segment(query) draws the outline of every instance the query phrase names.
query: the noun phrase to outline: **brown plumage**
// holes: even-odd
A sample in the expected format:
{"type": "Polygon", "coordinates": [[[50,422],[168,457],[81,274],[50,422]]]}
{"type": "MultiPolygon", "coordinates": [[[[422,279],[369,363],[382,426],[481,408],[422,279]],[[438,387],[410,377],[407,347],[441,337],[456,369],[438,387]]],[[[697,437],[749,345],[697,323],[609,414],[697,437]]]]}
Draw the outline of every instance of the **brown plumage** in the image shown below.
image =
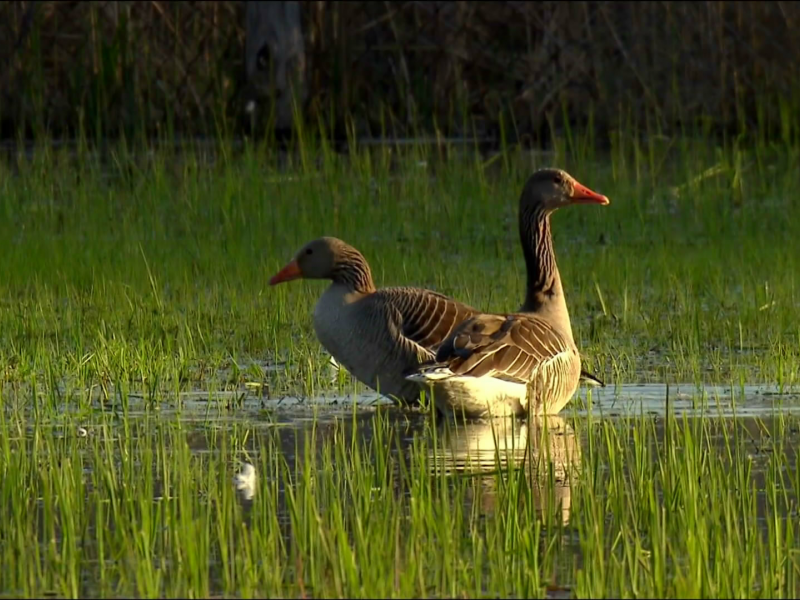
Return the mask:
{"type": "Polygon", "coordinates": [[[497,376],[523,383],[527,382],[533,369],[542,362],[552,359],[569,348],[569,341],[544,320],[526,315],[503,315],[485,314],[476,316],[462,323],[440,347],[436,357],[437,362],[445,362],[454,374],[478,377],[497,376]]]}
{"type": "Polygon", "coordinates": [[[549,215],[560,207],[575,203],[609,204],[608,199],[578,183],[566,172],[556,169],[541,169],[528,178],[520,198],[519,223],[521,244],[525,258],[527,275],[526,298],[519,313],[510,314],[480,314],[469,317],[440,345],[435,358],[409,377],[413,380],[432,386],[435,403],[444,412],[453,412],[475,417],[514,414],[557,414],[574,394],[581,377],[598,381],[595,377],[581,370],[580,357],[573,340],[569,316],[553,249],[549,215]]]}

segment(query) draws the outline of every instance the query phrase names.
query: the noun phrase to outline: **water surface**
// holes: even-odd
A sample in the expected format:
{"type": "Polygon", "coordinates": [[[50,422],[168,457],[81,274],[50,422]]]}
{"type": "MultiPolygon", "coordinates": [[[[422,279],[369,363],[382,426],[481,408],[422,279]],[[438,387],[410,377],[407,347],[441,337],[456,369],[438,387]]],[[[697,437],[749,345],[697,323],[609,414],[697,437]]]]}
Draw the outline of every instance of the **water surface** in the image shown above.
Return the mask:
{"type": "MultiPolygon", "coordinates": [[[[247,510],[262,486],[267,484],[271,474],[257,472],[265,448],[278,448],[291,472],[309,462],[306,452],[321,453],[323,446],[337,439],[371,441],[388,418],[392,432],[392,453],[408,456],[422,448],[428,457],[429,476],[454,483],[468,477],[471,484],[463,498],[465,514],[498,518],[498,487],[509,469],[519,469],[529,481],[535,509],[542,515],[556,515],[564,530],[560,580],[569,581],[581,555],[580,537],[570,528],[573,506],[573,487],[587,452],[592,428],[612,420],[621,428],[652,427],[658,444],[664,441],[668,411],[680,417],[679,422],[700,420],[708,424],[710,460],[727,461],[732,431],[747,449],[759,518],[763,524],[769,516],[767,472],[777,436],[786,455],[785,469],[795,471],[800,418],[788,427],[782,417],[800,414],[800,394],[769,386],[703,387],[687,384],[661,384],[641,383],[582,389],[573,403],[558,416],[525,421],[502,419],[460,423],[436,419],[421,410],[402,410],[372,392],[338,396],[332,392],[313,398],[264,398],[254,386],[243,385],[240,389],[216,392],[187,391],[153,404],[142,395],[130,394],[124,405],[94,401],[90,410],[77,411],[74,407],[50,423],[59,435],[91,438],[108,425],[108,411],[124,413],[126,419],[118,419],[117,435],[152,436],[152,444],[158,444],[158,423],[181,423],[183,439],[194,455],[212,455],[220,451],[220,440],[231,435],[243,440],[230,466],[231,482],[247,463],[257,466],[255,482],[239,481],[238,498],[247,510]]],[[[552,597],[570,597],[569,587],[549,590],[552,597]]],[[[159,481],[154,486],[155,501],[164,491],[159,481]]],[[[34,426],[31,420],[22,437],[33,435],[34,426]]],[[[6,414],[14,412],[14,402],[4,403],[6,414]]],[[[794,490],[787,490],[788,503],[795,504],[794,490]]],[[[286,511],[285,497],[281,496],[277,510],[286,511]]],[[[396,492],[410,495],[409,487],[396,492]]],[[[788,512],[779,518],[795,518],[788,512]]],[[[286,482],[279,482],[282,495],[286,482]]],[[[290,521],[288,512],[280,520],[290,521]]],[[[399,477],[402,486],[410,483],[399,477]]]]}

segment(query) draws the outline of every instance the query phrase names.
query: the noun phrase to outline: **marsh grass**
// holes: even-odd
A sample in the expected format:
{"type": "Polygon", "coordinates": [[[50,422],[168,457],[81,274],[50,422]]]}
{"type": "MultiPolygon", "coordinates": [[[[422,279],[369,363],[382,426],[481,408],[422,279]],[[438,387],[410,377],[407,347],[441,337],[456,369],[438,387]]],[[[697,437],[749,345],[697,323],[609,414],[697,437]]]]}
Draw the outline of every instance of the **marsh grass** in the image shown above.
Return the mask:
{"type": "Polygon", "coordinates": [[[0,594],[12,596],[270,597],[573,596],[580,597],[797,597],[797,421],[780,413],[766,421],[717,418],[708,398],[703,418],[639,417],[572,416],[580,401],[565,409],[581,455],[546,461],[557,434],[535,430],[537,453],[471,471],[442,469],[438,458],[459,435],[423,416],[352,407],[352,416],[322,419],[312,412],[308,428],[281,426],[273,401],[363,391],[341,371],[333,376],[311,328],[310,310],[326,283],[301,281],[272,288],[265,283],[304,242],[321,235],[337,235],[365,252],[378,285],[419,285],[436,289],[487,310],[513,310],[522,302],[524,278],[516,226],[518,193],[531,169],[555,163],[612,200],[610,206],[565,208],[553,217],[556,247],[578,344],[589,368],[612,384],[655,381],[729,386],[763,383],[788,391],[797,383],[800,340],[796,278],[798,263],[797,152],[791,144],[713,145],[693,139],[617,136],[608,155],[595,154],[592,135],[572,131],[548,157],[507,148],[495,156],[390,146],[338,155],[309,136],[285,157],[251,145],[238,153],[222,142],[212,158],[190,149],[181,155],[121,145],[100,159],[82,144],[74,157],[43,144],[32,157],[0,172],[0,594]],[[239,498],[231,480],[241,460],[255,465],[258,481],[252,500],[239,498]],[[191,397],[207,399],[201,414],[186,408],[191,397]]]}
{"type": "Polygon", "coordinates": [[[542,596],[553,590],[567,590],[577,597],[794,597],[798,591],[797,521],[797,451],[786,431],[799,425],[784,416],[768,422],[667,417],[661,424],[645,418],[577,420],[565,433],[542,427],[516,454],[495,452],[496,465],[444,475],[439,464],[443,435],[466,435],[452,424],[404,423],[378,412],[366,422],[344,416],[300,430],[260,427],[241,423],[225,428],[188,426],[180,421],[146,417],[121,422],[100,414],[91,420],[86,437],[75,436],[72,418],[49,424],[4,417],[0,487],[0,587],[4,594],[32,597],[45,593],[67,597],[204,597],[234,594],[243,597],[424,597],[542,596]],[[238,460],[252,461],[259,475],[254,496],[246,501],[237,496],[230,478],[238,460]],[[555,435],[574,436],[585,450],[577,454],[556,451],[555,435]],[[557,484],[567,491],[556,502],[557,484]]]}
{"type": "Polygon", "coordinates": [[[294,282],[270,289],[265,282],[304,242],[321,235],[337,235],[358,247],[368,258],[378,285],[419,285],[437,289],[486,310],[516,310],[523,296],[524,270],[516,229],[517,198],[530,170],[550,163],[566,167],[582,182],[612,198],[608,207],[571,207],[554,215],[554,236],[575,334],[588,367],[611,381],[764,382],[790,388],[797,380],[798,341],[796,277],[800,227],[793,195],[798,183],[792,149],[762,145],[751,149],[713,147],[690,140],[621,141],[605,158],[592,153],[592,139],[565,138],[552,156],[529,155],[509,148],[496,157],[453,155],[442,160],[426,147],[369,149],[340,156],[307,135],[298,150],[279,161],[258,146],[236,154],[222,143],[212,162],[199,153],[145,152],[122,145],[102,161],[82,146],[74,157],[44,147],[1,179],[0,264],[0,350],[6,381],[29,382],[34,375],[57,403],[63,399],[53,384],[70,380],[73,391],[97,384],[106,396],[123,396],[133,386],[156,402],[166,393],[209,385],[232,386],[245,377],[262,383],[271,395],[313,396],[328,387],[326,361],[310,327],[310,312],[324,282],[294,282]],[[286,369],[260,374],[254,363],[285,363],[286,369]]]}

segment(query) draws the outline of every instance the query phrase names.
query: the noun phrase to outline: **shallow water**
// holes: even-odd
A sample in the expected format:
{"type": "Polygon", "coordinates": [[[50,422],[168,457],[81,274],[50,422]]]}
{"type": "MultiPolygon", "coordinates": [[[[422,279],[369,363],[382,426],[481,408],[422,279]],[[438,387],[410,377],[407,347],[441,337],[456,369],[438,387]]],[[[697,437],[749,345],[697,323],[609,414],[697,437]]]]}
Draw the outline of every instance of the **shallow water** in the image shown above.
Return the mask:
{"type": "MultiPolygon", "coordinates": [[[[275,438],[291,472],[308,458],[304,452],[318,450],[337,433],[367,441],[374,437],[378,415],[389,418],[396,452],[407,453],[421,444],[429,458],[430,476],[452,481],[468,476],[472,483],[464,499],[465,514],[496,515],[498,504],[498,472],[503,473],[511,463],[531,466],[525,472],[527,478],[537,478],[546,470],[539,468],[549,460],[553,465],[552,478],[531,486],[537,511],[557,515],[566,527],[571,522],[573,468],[579,467],[587,448],[589,429],[608,419],[633,427],[651,423],[659,440],[663,440],[668,412],[691,419],[703,418],[712,430],[709,452],[724,461],[727,436],[734,427],[745,440],[752,466],[751,479],[759,491],[756,502],[761,521],[767,519],[766,476],[770,457],[769,442],[777,435],[785,436],[786,469],[795,470],[800,427],[777,427],[777,415],[800,415],[800,392],[782,392],[775,387],[750,385],[733,387],[642,383],[581,388],[577,398],[560,416],[526,422],[505,419],[464,423],[440,422],[431,428],[430,415],[418,410],[401,410],[371,391],[345,396],[329,393],[313,398],[268,398],[260,396],[257,389],[244,383],[238,390],[209,393],[198,391],[184,392],[153,405],[142,396],[130,394],[124,412],[129,420],[126,429],[136,436],[158,436],[153,419],[182,423],[189,449],[197,455],[219,452],[217,434],[248,434],[230,468],[231,484],[244,463],[259,464],[263,438],[275,438]]],[[[57,435],[85,437],[96,436],[110,409],[120,411],[119,405],[94,404],[93,409],[78,417],[73,410],[63,412],[64,425],[53,419],[57,435]]],[[[572,579],[569,554],[579,558],[581,550],[577,533],[566,533],[564,580],[572,579]]],[[[242,480],[238,485],[240,502],[248,509],[265,476],[259,472],[253,486],[242,480]]],[[[551,597],[571,597],[568,589],[553,589],[551,597]]],[[[3,403],[8,412],[14,403],[3,403]]],[[[278,510],[286,509],[282,499],[278,510]]],[[[159,495],[159,483],[153,489],[159,495]]]]}
{"type": "MultiPolygon", "coordinates": [[[[629,427],[652,423],[659,443],[664,442],[666,385],[626,385],[592,392],[591,418],[586,409],[574,410],[569,415],[541,418],[529,423],[508,419],[456,423],[444,421],[431,428],[429,415],[374,402],[373,394],[365,394],[355,400],[374,403],[366,409],[353,405],[353,398],[337,398],[339,404],[322,408],[323,398],[267,410],[245,403],[245,408],[209,418],[207,411],[198,410],[209,403],[197,394],[183,401],[181,410],[163,409],[162,418],[168,415],[189,425],[187,440],[194,453],[214,452],[208,429],[224,432],[243,426],[253,434],[242,450],[241,461],[231,467],[231,477],[242,470],[242,464],[259,463],[259,436],[278,435],[281,451],[291,470],[303,463],[306,438],[312,439],[317,450],[338,431],[348,440],[354,432],[360,440],[372,439],[378,415],[388,416],[395,434],[393,443],[402,453],[410,453],[413,444],[424,444],[431,467],[429,475],[448,478],[470,477],[474,483],[465,499],[465,512],[487,516],[496,514],[498,476],[512,465],[529,465],[525,476],[540,479],[532,488],[537,511],[559,513],[563,524],[569,526],[572,506],[572,477],[586,451],[589,433],[586,426],[590,418],[596,427],[604,419],[631,419],[629,427]],[[552,462],[552,479],[546,479],[546,462],[552,462]]],[[[703,419],[710,425],[711,454],[725,461],[726,445],[734,428],[747,446],[752,467],[751,479],[759,491],[756,502],[760,521],[768,518],[766,472],[772,451],[770,444],[780,434],[787,455],[786,468],[794,472],[800,439],[800,426],[779,428],[775,412],[799,413],[797,395],[779,395],[766,388],[746,387],[740,399],[740,390],[705,389],[705,400],[694,393],[693,386],[670,386],[671,409],[691,419],[703,419]]],[[[253,487],[240,485],[240,501],[247,507],[261,484],[258,479],[253,487]]],[[[580,540],[573,534],[567,546],[576,556],[580,554],[580,540]]],[[[148,413],[131,409],[128,417],[134,422],[148,413]]],[[[786,496],[797,503],[790,489],[786,496]]]]}
{"type": "MultiPolygon", "coordinates": [[[[590,419],[631,419],[631,426],[641,418],[653,422],[658,436],[663,436],[667,412],[679,417],[707,419],[719,430],[716,440],[721,451],[726,441],[721,429],[738,427],[753,439],[753,457],[760,454],[763,440],[770,439],[776,416],[800,415],[800,391],[779,391],[775,386],[748,385],[732,387],[642,383],[590,388],[582,387],[573,402],[559,416],[546,418],[548,432],[543,437],[541,420],[531,423],[504,419],[463,423],[441,422],[435,427],[436,435],[431,439],[430,415],[417,409],[405,410],[396,407],[386,398],[369,391],[348,395],[329,393],[311,398],[284,397],[276,399],[259,397],[249,389],[220,392],[184,392],[171,400],[163,400],[155,408],[140,396],[130,394],[125,412],[129,419],[135,420],[158,414],[160,419],[174,420],[189,425],[190,446],[194,452],[211,452],[206,434],[209,430],[222,431],[244,427],[257,435],[279,435],[282,452],[291,465],[297,458],[295,454],[313,428],[321,441],[334,428],[344,429],[346,438],[354,433],[365,441],[372,437],[377,414],[388,415],[401,448],[408,449],[415,440],[425,439],[434,470],[447,476],[487,474],[484,484],[488,491],[496,482],[494,473],[514,462],[546,455],[556,463],[557,496],[564,502],[565,521],[569,512],[569,478],[565,464],[580,458],[581,446],[586,444],[586,431],[579,440],[574,427],[590,419]]],[[[790,430],[789,448],[794,446],[795,437],[800,441],[800,428],[790,430]]],[[[91,416],[84,425],[78,435],[92,435],[91,416]]],[[[248,451],[249,461],[257,457],[257,446],[254,439],[248,451]]],[[[480,501],[491,505],[491,493],[480,501]]],[[[73,426],[64,435],[76,435],[73,426]]],[[[761,477],[756,469],[754,477],[761,477]]]]}
{"type": "Polygon", "coordinates": [[[677,415],[719,417],[750,416],[767,416],[778,413],[789,414],[800,414],[800,390],[782,391],[775,386],[744,385],[727,387],[714,385],[700,387],[690,383],[672,384],[623,384],[616,386],[608,385],[604,388],[581,389],[579,395],[589,406],[578,410],[576,414],[586,414],[589,410],[596,415],[628,415],[640,413],[663,416],[669,411],[677,415]]]}
{"type": "MultiPolygon", "coordinates": [[[[713,385],[700,387],[689,383],[670,384],[642,383],[613,385],[589,388],[581,387],[570,405],[562,411],[561,416],[633,416],[641,414],[663,416],[669,412],[679,416],[733,417],[739,416],[764,417],[776,414],[800,414],[800,389],[782,391],[776,386],[761,385],[723,386],[713,385]]],[[[314,414],[320,418],[341,413],[352,413],[353,409],[366,411],[394,406],[389,399],[371,391],[345,395],[330,392],[307,398],[288,396],[276,398],[262,397],[248,388],[233,391],[203,392],[199,391],[183,392],[173,399],[161,402],[159,409],[165,414],[176,413],[207,413],[210,404],[216,411],[235,404],[236,412],[266,411],[270,413],[294,415],[301,421],[314,414]]],[[[129,398],[129,406],[133,415],[142,409],[144,397],[132,393],[129,398]]]]}

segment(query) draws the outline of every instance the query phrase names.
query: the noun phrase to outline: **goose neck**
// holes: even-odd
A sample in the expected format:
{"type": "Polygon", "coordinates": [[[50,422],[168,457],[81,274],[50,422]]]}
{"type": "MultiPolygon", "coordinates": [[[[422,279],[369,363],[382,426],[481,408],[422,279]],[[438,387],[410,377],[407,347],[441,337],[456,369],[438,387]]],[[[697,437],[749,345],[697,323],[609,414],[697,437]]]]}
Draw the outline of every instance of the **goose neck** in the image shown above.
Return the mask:
{"type": "Polygon", "coordinates": [[[554,250],[550,222],[551,213],[540,206],[529,207],[521,207],[520,230],[520,235],[526,266],[527,276],[525,301],[521,310],[528,312],[540,312],[547,304],[556,303],[564,303],[564,296],[554,250]]]}

